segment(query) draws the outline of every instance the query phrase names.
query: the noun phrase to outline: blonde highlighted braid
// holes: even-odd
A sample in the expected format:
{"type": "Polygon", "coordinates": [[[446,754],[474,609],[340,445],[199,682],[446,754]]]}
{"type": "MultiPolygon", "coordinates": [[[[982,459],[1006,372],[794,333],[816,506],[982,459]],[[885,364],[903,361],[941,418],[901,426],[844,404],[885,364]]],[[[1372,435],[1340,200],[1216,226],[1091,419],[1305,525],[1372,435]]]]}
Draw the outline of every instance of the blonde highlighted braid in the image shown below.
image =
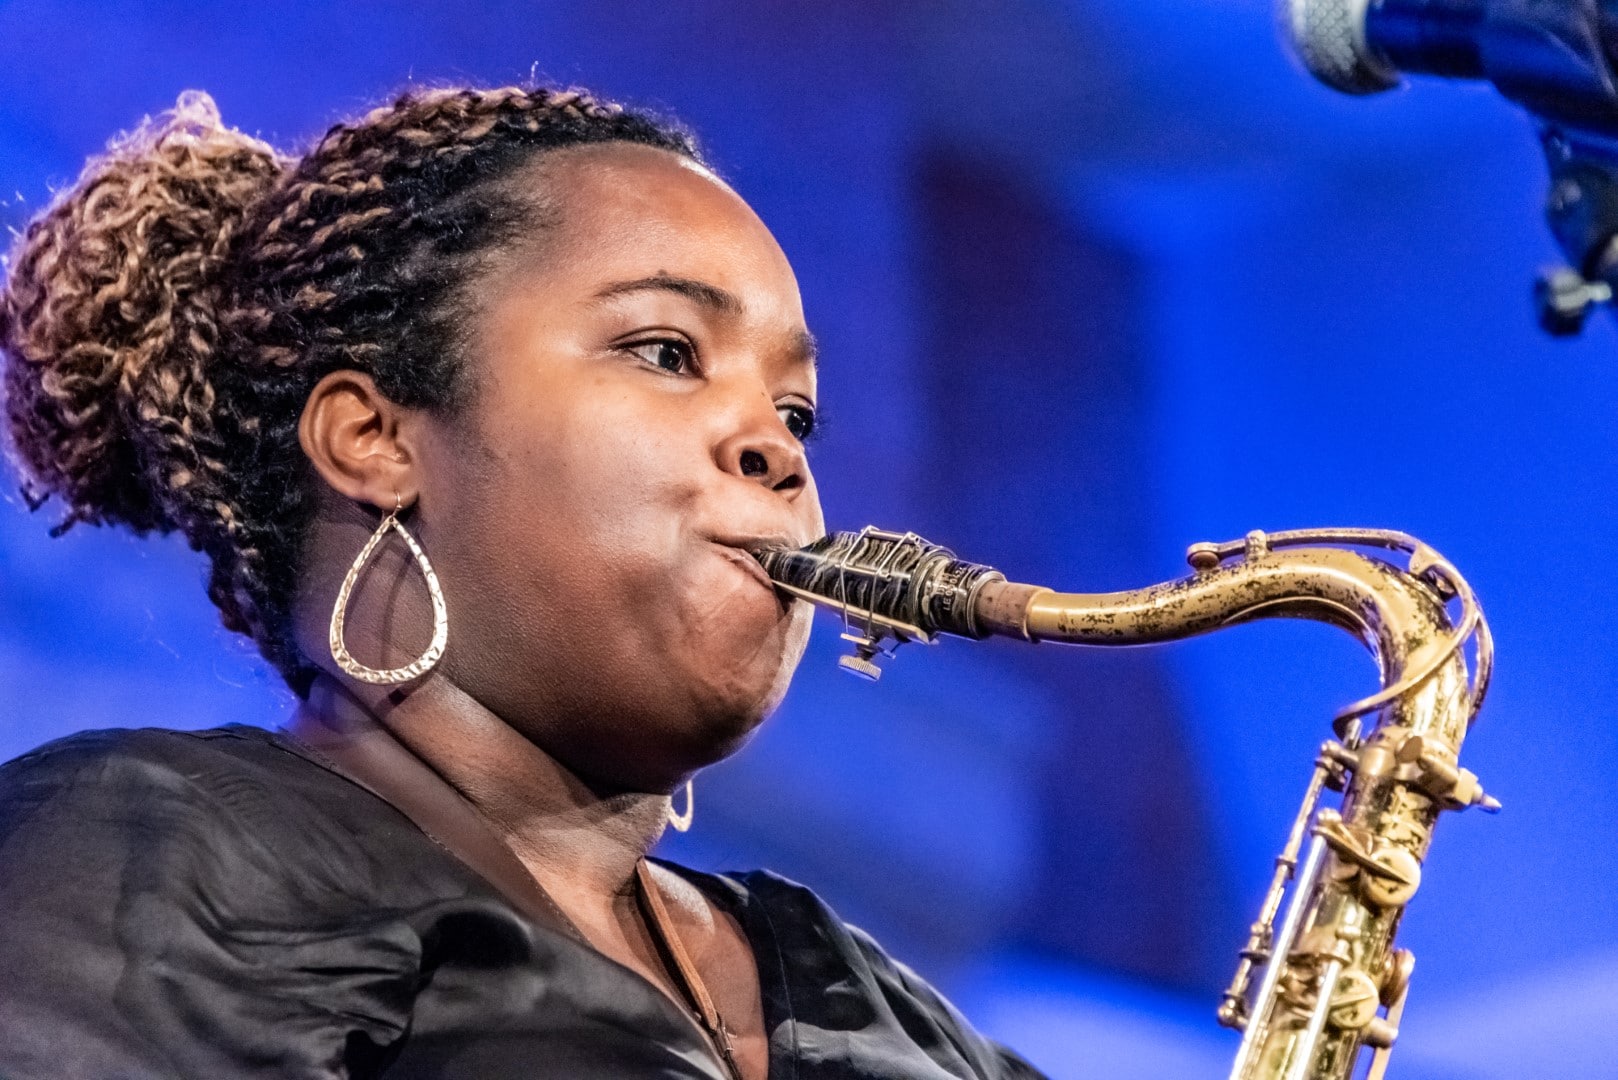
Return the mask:
{"type": "Polygon", "coordinates": [[[482,255],[545,224],[541,205],[500,182],[547,149],[612,141],[635,142],[697,159],[691,137],[673,125],[576,90],[512,88],[419,90],[329,131],[308,153],[294,159],[223,124],[211,98],[195,92],[113,144],[25,230],[13,251],[0,303],[5,405],[11,443],[31,507],[55,495],[67,509],[55,533],[80,522],[125,525],[140,534],[179,531],[211,560],[208,592],[228,628],[248,634],[301,695],[314,671],[293,644],[289,614],[317,490],[296,438],[299,417],[312,385],[334,369],[363,370],[398,404],[453,413],[472,393],[463,363],[465,324],[482,255]]]}

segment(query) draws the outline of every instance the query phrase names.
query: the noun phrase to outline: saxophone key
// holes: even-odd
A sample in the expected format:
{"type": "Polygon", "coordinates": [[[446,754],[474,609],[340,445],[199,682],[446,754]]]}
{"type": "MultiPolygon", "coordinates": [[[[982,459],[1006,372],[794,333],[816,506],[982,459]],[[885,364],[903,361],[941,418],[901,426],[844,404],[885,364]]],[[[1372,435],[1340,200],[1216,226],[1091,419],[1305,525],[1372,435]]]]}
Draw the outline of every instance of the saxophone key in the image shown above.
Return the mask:
{"type": "Polygon", "coordinates": [[[1332,993],[1328,1020],[1338,1031],[1358,1031],[1365,1028],[1377,1017],[1381,1004],[1380,991],[1375,981],[1361,969],[1354,968],[1342,972],[1332,993]]]}

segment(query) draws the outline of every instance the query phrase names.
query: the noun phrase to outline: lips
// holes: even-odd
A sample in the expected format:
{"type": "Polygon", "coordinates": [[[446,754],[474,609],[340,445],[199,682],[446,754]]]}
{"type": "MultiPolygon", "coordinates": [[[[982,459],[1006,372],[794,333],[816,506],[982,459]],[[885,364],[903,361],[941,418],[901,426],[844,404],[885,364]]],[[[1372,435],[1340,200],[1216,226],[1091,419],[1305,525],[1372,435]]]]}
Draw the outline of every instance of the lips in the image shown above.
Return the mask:
{"type": "Polygon", "coordinates": [[[753,553],[774,548],[803,546],[790,538],[782,536],[765,537],[712,539],[712,543],[723,557],[754,578],[785,606],[787,598],[776,589],[775,584],[753,553]]]}
{"type": "Polygon", "coordinates": [[[804,546],[808,541],[799,540],[787,534],[761,534],[759,535],[718,535],[710,537],[713,543],[732,548],[751,554],[781,548],[796,548],[804,546]]]}

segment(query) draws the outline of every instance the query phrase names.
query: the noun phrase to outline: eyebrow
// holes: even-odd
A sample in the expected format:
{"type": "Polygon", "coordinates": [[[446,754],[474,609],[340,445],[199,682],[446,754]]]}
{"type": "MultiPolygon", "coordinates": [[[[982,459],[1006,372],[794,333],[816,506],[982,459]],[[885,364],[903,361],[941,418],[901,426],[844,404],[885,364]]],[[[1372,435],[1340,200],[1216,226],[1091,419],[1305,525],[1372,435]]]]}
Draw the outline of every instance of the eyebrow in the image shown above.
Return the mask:
{"type": "Polygon", "coordinates": [[[794,333],[794,350],[811,370],[818,368],[819,350],[818,342],[814,335],[808,330],[802,330],[794,333]]]}
{"type": "Polygon", "coordinates": [[[610,284],[596,294],[596,300],[605,300],[633,293],[658,290],[678,294],[714,311],[733,316],[742,314],[744,310],[742,303],[734,294],[706,282],[665,274],[610,284]]]}
{"type": "MultiPolygon", "coordinates": [[[[686,297],[704,307],[731,316],[738,316],[744,313],[744,306],[738,297],[726,290],[703,281],[661,273],[652,276],[609,284],[597,292],[595,300],[602,301],[629,294],[648,291],[667,291],[686,297]]],[[[806,329],[793,334],[793,350],[811,368],[818,367],[819,347],[816,337],[806,329]]]]}

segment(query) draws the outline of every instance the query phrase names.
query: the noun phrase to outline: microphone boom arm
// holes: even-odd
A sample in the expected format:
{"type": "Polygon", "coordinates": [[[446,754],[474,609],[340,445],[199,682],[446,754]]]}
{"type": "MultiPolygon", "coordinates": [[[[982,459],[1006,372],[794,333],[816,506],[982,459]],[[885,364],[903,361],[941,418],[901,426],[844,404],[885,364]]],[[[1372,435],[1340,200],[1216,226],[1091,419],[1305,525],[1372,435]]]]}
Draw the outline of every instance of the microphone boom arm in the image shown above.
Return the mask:
{"type": "Polygon", "coordinates": [[[1618,291],[1618,36],[1618,0],[1278,0],[1286,42],[1305,67],[1324,84],[1343,92],[1363,96],[1400,86],[1400,73],[1487,80],[1535,119],[1552,180],[1545,208],[1548,224],[1568,264],[1541,272],[1534,288],[1540,326],[1555,337],[1578,334],[1594,306],[1610,305],[1618,291]]]}

